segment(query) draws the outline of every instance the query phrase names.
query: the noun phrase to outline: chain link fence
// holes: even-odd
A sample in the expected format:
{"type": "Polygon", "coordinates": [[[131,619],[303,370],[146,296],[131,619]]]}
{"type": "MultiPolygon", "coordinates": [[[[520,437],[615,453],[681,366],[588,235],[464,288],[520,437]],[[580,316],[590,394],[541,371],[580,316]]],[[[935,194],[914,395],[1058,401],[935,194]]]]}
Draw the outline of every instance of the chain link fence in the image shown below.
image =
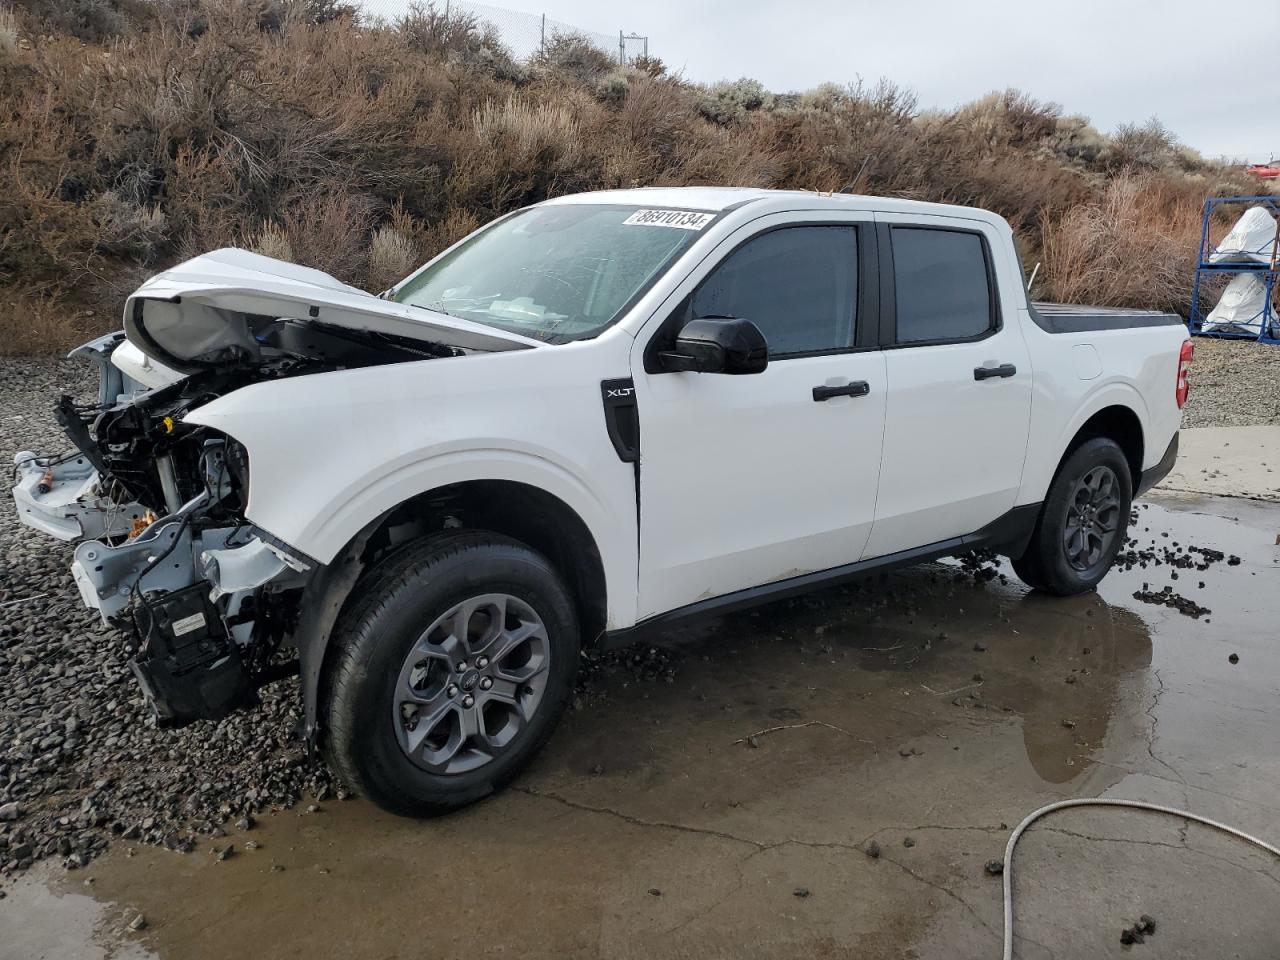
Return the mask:
{"type": "MultiPolygon", "coordinates": [[[[470,16],[494,29],[510,53],[517,59],[526,59],[538,55],[548,43],[561,36],[573,36],[583,38],[597,48],[624,63],[648,52],[648,38],[620,31],[615,35],[585,30],[568,23],[540,14],[523,12],[466,0],[441,0],[431,5],[438,14],[470,16]]],[[[357,0],[358,5],[370,16],[393,22],[404,17],[414,4],[416,0],[357,0]]]]}

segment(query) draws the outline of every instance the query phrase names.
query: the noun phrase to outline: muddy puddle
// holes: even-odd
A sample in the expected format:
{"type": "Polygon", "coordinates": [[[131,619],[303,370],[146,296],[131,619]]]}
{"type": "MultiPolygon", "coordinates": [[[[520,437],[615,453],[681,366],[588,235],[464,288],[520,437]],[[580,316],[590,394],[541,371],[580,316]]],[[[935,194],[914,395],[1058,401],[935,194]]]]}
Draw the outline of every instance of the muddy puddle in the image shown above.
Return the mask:
{"type": "MultiPolygon", "coordinates": [[[[1121,795],[1192,807],[1275,839],[1280,823],[1280,652],[1280,509],[1250,502],[1166,497],[1140,507],[1134,562],[1109,576],[1098,593],[1063,601],[1029,594],[1006,569],[990,579],[954,563],[936,564],[672,632],[661,640],[673,666],[646,679],[602,673],[517,787],[461,814],[428,823],[397,819],[360,802],[328,800],[263,817],[252,830],[209,840],[189,855],[121,843],[82,872],[45,868],[11,886],[0,906],[0,957],[729,957],[992,956],[999,949],[1000,882],[984,875],[983,863],[1001,855],[1009,826],[1040,804],[1070,796],[1121,795]],[[1222,552],[1223,560],[1189,570],[1161,559],[1174,542],[1222,552]],[[1209,610],[1198,617],[1134,597],[1167,587],[1209,610]],[[146,929],[126,929],[139,911],[146,929]]],[[[1162,956],[1217,956],[1213,911],[1231,909],[1232,955],[1274,957],[1280,934],[1280,869],[1226,842],[1169,824],[1081,816],[1029,843],[1023,864],[1026,918],[1020,956],[1120,956],[1117,936],[1125,909],[1164,915],[1162,956]]]]}

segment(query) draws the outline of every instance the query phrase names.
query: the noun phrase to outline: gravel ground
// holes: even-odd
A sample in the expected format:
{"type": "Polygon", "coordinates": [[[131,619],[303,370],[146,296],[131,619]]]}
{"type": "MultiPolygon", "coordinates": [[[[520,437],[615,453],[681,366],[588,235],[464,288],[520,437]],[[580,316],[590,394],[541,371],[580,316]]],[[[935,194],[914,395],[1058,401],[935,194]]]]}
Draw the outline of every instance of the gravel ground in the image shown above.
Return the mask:
{"type": "MultiPolygon", "coordinates": [[[[301,714],[296,678],[262,689],[260,706],[214,723],[200,723],[178,730],[156,729],[128,670],[124,638],[82,605],[69,572],[72,548],[19,525],[7,490],[0,498],[0,880],[46,857],[58,857],[69,870],[86,865],[116,836],[190,852],[203,837],[219,837],[222,825],[268,810],[344,796],[321,761],[309,761],[304,745],[295,737],[301,714]]],[[[96,375],[80,360],[4,359],[0,361],[0,460],[9,465],[18,449],[61,451],[69,446],[52,419],[51,407],[61,393],[88,395],[96,391],[96,375]]],[[[611,684],[670,680],[675,670],[673,654],[659,648],[645,647],[584,659],[576,703],[605,695],[611,684]]]]}
{"type": "Polygon", "coordinates": [[[1195,341],[1195,357],[1191,370],[1191,391],[1184,413],[1184,427],[1233,426],[1280,423],[1280,344],[1262,344],[1248,341],[1197,337],[1195,341]]]}
{"type": "MultiPolygon", "coordinates": [[[[264,689],[261,707],[214,724],[198,724],[179,730],[156,729],[128,670],[123,636],[104,627],[96,614],[83,606],[69,574],[71,548],[18,525],[9,497],[0,498],[0,714],[0,864],[7,875],[47,856],[61,856],[69,869],[86,864],[117,835],[187,851],[201,834],[217,836],[218,824],[275,806],[290,806],[307,793],[320,800],[334,791],[324,766],[308,764],[303,746],[291,737],[299,718],[295,679],[264,689]]],[[[82,361],[10,360],[0,361],[0,457],[8,464],[19,448],[62,450],[68,446],[51,418],[51,403],[61,394],[95,390],[82,361]]]]}

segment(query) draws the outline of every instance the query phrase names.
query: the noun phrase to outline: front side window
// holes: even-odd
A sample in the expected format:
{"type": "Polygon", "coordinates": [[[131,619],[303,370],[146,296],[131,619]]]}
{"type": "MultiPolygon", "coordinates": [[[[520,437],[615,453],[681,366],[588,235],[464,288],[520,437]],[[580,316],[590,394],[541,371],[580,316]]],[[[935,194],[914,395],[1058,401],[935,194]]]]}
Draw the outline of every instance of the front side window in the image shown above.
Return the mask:
{"type": "Polygon", "coordinates": [[[891,231],[894,269],[898,343],[910,343],[972,339],[995,327],[993,305],[985,252],[981,237],[976,233],[937,229],[895,227],[891,231]]]}
{"type": "Polygon", "coordinates": [[[807,226],[772,230],[748,241],[728,256],[692,295],[691,312],[692,317],[736,317],[752,321],[764,333],[771,358],[799,354],[848,348],[852,345],[857,301],[857,233],[853,226],[807,226]]]}
{"type": "Polygon", "coordinates": [[[549,342],[564,342],[594,336],[619,318],[629,304],[694,242],[714,215],[688,211],[645,210],[634,206],[565,204],[533,208],[518,213],[476,233],[395,291],[394,300],[506,329],[549,342]]]}

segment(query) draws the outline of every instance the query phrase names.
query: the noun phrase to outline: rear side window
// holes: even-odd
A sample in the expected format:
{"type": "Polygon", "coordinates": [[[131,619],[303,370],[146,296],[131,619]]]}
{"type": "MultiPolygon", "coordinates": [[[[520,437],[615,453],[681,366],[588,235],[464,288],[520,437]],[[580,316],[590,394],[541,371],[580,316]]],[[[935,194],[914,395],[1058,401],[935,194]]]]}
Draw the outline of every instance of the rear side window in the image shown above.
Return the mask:
{"type": "Polygon", "coordinates": [[[692,317],[739,317],[755,322],[766,338],[771,358],[851,347],[853,340],[857,295],[857,239],[855,227],[817,226],[777,229],[749,240],[726,258],[692,295],[692,317]]]}
{"type": "Polygon", "coordinates": [[[947,230],[893,227],[891,231],[895,279],[897,338],[899,343],[963,340],[978,337],[995,327],[995,316],[985,249],[980,236],[974,233],[947,230]]]}

